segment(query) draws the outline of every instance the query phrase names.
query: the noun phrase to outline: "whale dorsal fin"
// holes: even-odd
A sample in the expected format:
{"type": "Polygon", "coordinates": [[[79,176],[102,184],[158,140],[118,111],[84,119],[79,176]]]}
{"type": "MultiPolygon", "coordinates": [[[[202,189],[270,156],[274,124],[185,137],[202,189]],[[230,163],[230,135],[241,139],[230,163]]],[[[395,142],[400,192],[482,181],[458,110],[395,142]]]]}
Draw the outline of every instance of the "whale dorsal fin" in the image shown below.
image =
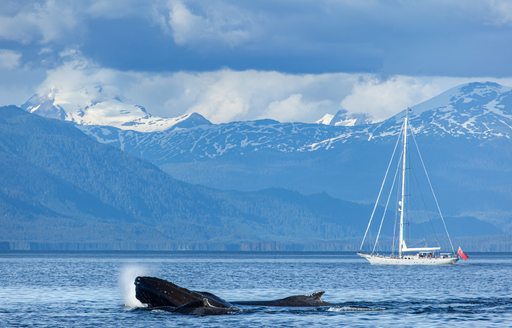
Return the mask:
{"type": "Polygon", "coordinates": [[[320,300],[323,295],[326,292],[324,291],[317,291],[319,292],[315,292],[310,295],[312,298],[320,300]]]}

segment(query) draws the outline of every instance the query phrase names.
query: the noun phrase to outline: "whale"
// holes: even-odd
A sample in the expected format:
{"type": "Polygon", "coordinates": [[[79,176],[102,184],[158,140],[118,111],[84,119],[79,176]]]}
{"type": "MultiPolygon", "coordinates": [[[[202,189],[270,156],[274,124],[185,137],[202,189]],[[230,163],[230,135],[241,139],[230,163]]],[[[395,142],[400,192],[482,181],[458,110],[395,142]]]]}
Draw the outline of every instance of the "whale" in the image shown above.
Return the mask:
{"type": "Polygon", "coordinates": [[[281,307],[312,307],[329,306],[333,304],[320,299],[324,295],[324,291],[315,292],[310,294],[302,295],[295,295],[273,300],[260,300],[234,301],[230,302],[210,292],[189,290],[172,282],[157,277],[139,276],[135,280],[136,298],[150,309],[160,309],[171,312],[183,314],[198,315],[215,315],[235,313],[241,311],[237,306],[258,306],[281,307]]]}

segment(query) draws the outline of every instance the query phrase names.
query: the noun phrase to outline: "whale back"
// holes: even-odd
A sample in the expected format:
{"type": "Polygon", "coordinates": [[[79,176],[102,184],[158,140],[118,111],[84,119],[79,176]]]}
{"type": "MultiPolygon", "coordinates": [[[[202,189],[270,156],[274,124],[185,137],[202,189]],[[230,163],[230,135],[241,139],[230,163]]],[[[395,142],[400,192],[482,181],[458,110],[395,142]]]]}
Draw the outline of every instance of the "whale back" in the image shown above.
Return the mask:
{"type": "Polygon", "coordinates": [[[319,291],[306,295],[296,295],[287,297],[280,299],[265,301],[243,301],[233,302],[233,304],[240,305],[248,305],[267,306],[290,307],[303,307],[322,306],[326,306],[331,305],[331,303],[325,302],[321,298],[325,292],[323,291],[319,291]]]}

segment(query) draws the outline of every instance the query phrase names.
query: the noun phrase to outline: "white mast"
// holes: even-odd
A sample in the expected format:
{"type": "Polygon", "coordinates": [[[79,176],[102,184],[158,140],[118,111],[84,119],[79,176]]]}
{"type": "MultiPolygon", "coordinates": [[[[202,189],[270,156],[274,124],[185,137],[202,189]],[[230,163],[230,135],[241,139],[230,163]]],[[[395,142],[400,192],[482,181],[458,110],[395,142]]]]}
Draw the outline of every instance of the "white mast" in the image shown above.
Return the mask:
{"type": "Polygon", "coordinates": [[[404,235],[404,223],[405,201],[405,189],[406,167],[407,134],[408,120],[408,110],[407,108],[404,119],[403,140],[403,151],[402,174],[401,196],[400,209],[400,215],[399,238],[399,258],[402,258],[402,250],[404,242],[403,233],[404,235]]]}

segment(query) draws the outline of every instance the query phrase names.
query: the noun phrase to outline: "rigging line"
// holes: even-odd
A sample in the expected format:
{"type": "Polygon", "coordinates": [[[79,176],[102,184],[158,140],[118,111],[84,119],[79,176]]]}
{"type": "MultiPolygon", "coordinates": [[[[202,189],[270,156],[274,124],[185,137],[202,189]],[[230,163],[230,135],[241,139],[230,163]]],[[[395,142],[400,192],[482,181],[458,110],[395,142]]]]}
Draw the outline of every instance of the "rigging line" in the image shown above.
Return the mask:
{"type": "Polygon", "coordinates": [[[363,246],[372,222],[376,210],[383,190],[387,176],[395,155],[400,139],[402,135],[404,126],[402,125],[396,144],[395,144],[393,152],[391,158],[389,162],[379,191],[378,196],[373,209],[362,241],[360,246],[360,250],[362,250],[363,246]]]}
{"type": "MultiPolygon", "coordinates": [[[[396,234],[396,230],[398,219],[399,217],[397,208],[395,206],[395,214],[393,232],[393,237],[392,242],[391,255],[394,255],[395,249],[395,243],[398,243],[396,234]]],[[[400,198],[399,197],[399,190],[397,187],[396,194],[396,199],[400,198]]]]}
{"type": "MultiPolygon", "coordinates": [[[[402,206],[404,213],[404,235],[403,240],[409,241],[412,235],[411,230],[412,223],[411,215],[413,218],[411,207],[413,197],[412,196],[412,189],[411,187],[412,179],[409,177],[414,174],[411,164],[411,153],[410,150],[407,154],[407,164],[405,169],[406,171],[406,178],[405,182],[406,186],[406,192],[404,196],[406,203],[410,205],[406,207],[402,206]]],[[[409,129],[410,131],[410,124],[409,129]]]]}
{"type": "Polygon", "coordinates": [[[454,247],[447,228],[446,223],[442,214],[439,204],[430,179],[427,171],[420,151],[413,132],[411,131],[412,138],[416,147],[419,157],[425,173],[431,191],[437,208],[439,214],[443,223],[444,228],[447,235],[453,253],[455,253],[454,251],[454,247]]]}
{"type": "MultiPolygon", "coordinates": [[[[404,153],[402,152],[397,166],[389,194],[386,203],[384,211],[381,220],[377,235],[376,241],[372,251],[372,255],[374,253],[378,242],[383,224],[387,211],[388,207],[396,182],[400,166],[400,159],[403,157],[404,153]]],[[[402,209],[403,211],[403,206],[402,209]]]]}

